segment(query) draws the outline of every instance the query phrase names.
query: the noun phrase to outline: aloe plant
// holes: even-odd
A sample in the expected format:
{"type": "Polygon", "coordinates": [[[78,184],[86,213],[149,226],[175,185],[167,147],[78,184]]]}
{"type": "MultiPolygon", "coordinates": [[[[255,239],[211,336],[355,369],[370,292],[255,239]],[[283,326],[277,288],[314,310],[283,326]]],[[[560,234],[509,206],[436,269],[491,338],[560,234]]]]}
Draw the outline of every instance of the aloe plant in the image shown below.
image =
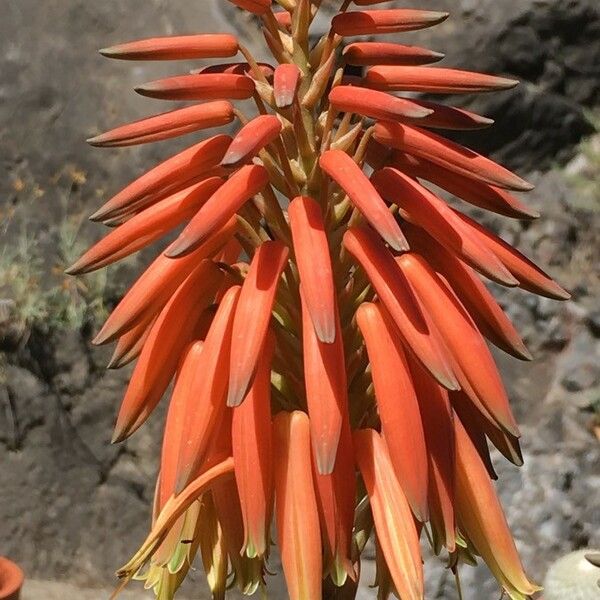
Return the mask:
{"type": "Polygon", "coordinates": [[[448,14],[422,10],[371,8],[375,0],[344,0],[326,35],[311,45],[310,29],[321,5],[318,0],[230,0],[255,16],[274,61],[262,64],[231,34],[203,34],[141,40],[101,50],[106,57],[128,60],[230,59],[136,88],[143,96],[194,104],[116,128],[89,141],[96,146],[115,147],[152,142],[234,124],[235,135],[214,134],[154,167],[106,202],[92,218],[114,228],[69,270],[81,274],[113,263],[178,230],[178,234],[130,288],[95,339],[96,343],[116,342],[111,367],[137,361],[118,416],[113,441],[122,442],[142,426],[174,380],[165,428],[151,532],[133,558],[117,573],[125,581],[142,578],[161,600],[172,598],[199,552],[215,599],[235,584],[247,595],[267,586],[272,522],[291,599],[354,598],[365,544],[371,536],[376,539],[379,598],[395,593],[404,600],[425,597],[420,539],[427,539],[436,553],[446,548],[451,570],[480,556],[512,599],[523,599],[540,589],[526,577],[493,486],[488,441],[514,464],[522,464],[518,428],[487,342],[522,360],[531,358],[518,333],[484,284],[485,279],[564,301],[569,295],[522,254],[437,195],[438,186],[470,204],[510,218],[531,219],[538,215],[513,194],[533,187],[498,164],[441,136],[439,131],[484,129],[493,123],[485,117],[405,93],[450,94],[497,92],[517,85],[510,79],[434,66],[443,55],[427,49],[386,41],[356,41],[351,38],[412,31],[442,23],[448,14]],[[345,74],[348,65],[364,69],[363,76],[345,74]]]}

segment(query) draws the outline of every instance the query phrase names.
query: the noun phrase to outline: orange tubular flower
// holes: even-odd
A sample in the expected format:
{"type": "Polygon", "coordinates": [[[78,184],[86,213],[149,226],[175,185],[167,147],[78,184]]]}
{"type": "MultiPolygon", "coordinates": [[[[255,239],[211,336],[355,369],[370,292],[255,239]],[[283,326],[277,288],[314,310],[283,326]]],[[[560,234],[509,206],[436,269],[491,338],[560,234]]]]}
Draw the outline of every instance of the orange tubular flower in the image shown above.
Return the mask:
{"type": "Polygon", "coordinates": [[[376,542],[378,596],[422,600],[424,596],[419,537],[424,528],[436,554],[445,546],[453,569],[465,556],[480,555],[512,600],[522,600],[538,589],[525,575],[490,479],[495,478],[488,440],[512,463],[522,465],[518,428],[487,342],[522,360],[532,358],[516,330],[485,285],[485,279],[564,301],[570,295],[522,254],[436,194],[440,187],[467,203],[509,218],[530,219],[539,216],[514,195],[533,186],[493,161],[441,136],[440,130],[481,130],[493,124],[484,116],[421,98],[418,94],[496,92],[516,85],[511,79],[430,66],[444,57],[440,52],[390,41],[355,41],[347,37],[409,32],[445,21],[447,13],[408,9],[380,9],[378,0],[344,0],[327,33],[314,43],[311,28],[322,3],[316,0],[267,0],[228,0],[254,16],[274,59],[260,64],[233,34],[205,34],[146,39],[104,49],[104,56],[125,60],[218,60],[187,73],[139,86],[138,93],[158,99],[191,101],[190,105],[123,125],[88,140],[94,146],[113,148],[169,139],[234,124],[233,134],[217,133],[164,160],[107,201],[91,218],[114,228],[68,270],[74,275],[102,268],[176,233],[118,304],[94,340],[97,344],[116,342],[110,368],[136,363],[116,422],[114,441],[124,440],[143,424],[175,380],[169,400],[151,532],[133,558],[117,574],[125,580],[144,579],[160,600],[171,600],[199,552],[214,599],[222,599],[234,583],[246,595],[268,585],[271,539],[278,544],[291,599],[355,598],[362,552],[370,534],[376,542]],[[344,64],[366,68],[363,77],[344,75],[344,64]],[[233,106],[236,99],[255,104],[255,115],[233,106]]]}

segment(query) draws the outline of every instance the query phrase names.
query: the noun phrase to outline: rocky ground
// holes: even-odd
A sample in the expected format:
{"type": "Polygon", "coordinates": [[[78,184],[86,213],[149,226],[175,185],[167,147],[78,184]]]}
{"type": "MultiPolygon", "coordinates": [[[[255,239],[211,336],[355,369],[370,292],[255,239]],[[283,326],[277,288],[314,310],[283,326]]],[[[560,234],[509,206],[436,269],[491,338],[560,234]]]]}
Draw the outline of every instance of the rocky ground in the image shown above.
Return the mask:
{"type": "MultiPolygon", "coordinates": [[[[146,532],[162,417],[159,413],[132,440],[117,448],[108,444],[114,414],[129,372],[104,372],[108,351],[90,348],[91,317],[103,309],[74,315],[65,309],[74,300],[88,302],[92,291],[100,290],[106,303],[114,302],[136,263],[111,271],[107,281],[88,280],[83,290],[64,279],[59,270],[70,247],[57,254],[77,230],[82,244],[100,235],[96,227],[78,220],[144,168],[175,149],[176,143],[122,151],[89,150],[82,141],[97,131],[154,111],[154,104],[127,91],[136,83],[158,77],[174,67],[115,64],[100,59],[94,50],[110,43],[147,35],[212,29],[237,30],[254,44],[249,23],[222,0],[174,1],[3,0],[0,24],[0,220],[3,236],[0,271],[0,365],[0,551],[21,563],[31,579],[23,600],[107,597],[96,588],[110,584],[113,570],[127,558],[146,532]],[[28,327],[18,317],[27,297],[37,301],[27,307],[28,327]]],[[[448,53],[448,64],[517,76],[525,81],[517,91],[476,101],[474,107],[498,120],[493,129],[467,141],[523,172],[539,186],[526,200],[544,214],[535,224],[487,218],[503,236],[545,267],[574,294],[564,305],[515,291],[498,293],[536,358],[529,365],[498,356],[522,430],[525,466],[520,469],[498,462],[500,492],[527,568],[539,582],[551,561],[573,548],[600,546],[599,470],[600,382],[600,274],[598,267],[600,208],[600,141],[588,117],[600,108],[600,9],[594,0],[422,0],[420,6],[451,9],[454,17],[432,33],[415,34],[414,39],[448,53]]],[[[465,599],[496,599],[497,593],[484,569],[464,569],[465,599]]],[[[440,568],[430,564],[427,598],[455,599],[454,583],[440,568]]],[[[198,575],[185,592],[198,598],[202,578],[198,575]]],[[[362,598],[374,597],[365,587],[362,598]]]]}

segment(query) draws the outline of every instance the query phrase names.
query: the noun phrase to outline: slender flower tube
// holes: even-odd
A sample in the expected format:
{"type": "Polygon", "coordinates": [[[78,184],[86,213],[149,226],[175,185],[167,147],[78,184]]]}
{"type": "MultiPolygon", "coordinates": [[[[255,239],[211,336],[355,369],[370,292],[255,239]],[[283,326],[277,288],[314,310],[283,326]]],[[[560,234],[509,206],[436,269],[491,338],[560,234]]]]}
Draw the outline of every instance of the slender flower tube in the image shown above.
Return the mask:
{"type": "Polygon", "coordinates": [[[117,572],[124,586],[132,579],[142,579],[159,600],[172,600],[198,552],[214,599],[223,600],[234,585],[246,596],[269,587],[271,544],[277,543],[291,599],[356,598],[361,570],[361,557],[370,536],[376,544],[378,598],[425,599],[420,537],[438,554],[445,548],[452,570],[481,556],[511,600],[523,600],[539,589],[527,579],[490,479],[496,478],[488,441],[515,466],[523,464],[518,427],[487,342],[517,358],[532,358],[518,333],[489,290],[486,281],[565,301],[570,295],[534,263],[462,211],[468,204],[516,220],[540,216],[513,193],[531,190],[531,184],[488,158],[439,135],[446,130],[482,131],[494,124],[488,117],[426,98],[421,94],[498,93],[515,85],[511,79],[430,65],[444,57],[440,52],[410,45],[410,32],[443,22],[447,13],[405,8],[380,8],[380,0],[343,0],[325,35],[313,38],[321,0],[217,0],[249,13],[273,58],[262,63],[232,34],[205,34],[152,38],[110,46],[101,54],[118,60],[217,60],[136,88],[144,96],[192,103],[115,128],[88,141],[107,149],[195,135],[190,146],[151,168],[105,202],[91,218],[113,228],[67,271],[86,274],[162,242],[158,255],[118,303],[93,342],[116,344],[109,367],[135,366],[116,421],[114,442],[124,440],[141,426],[161,400],[168,405],[151,531],[131,560],[117,572]],[[443,189],[467,204],[449,204],[435,189],[443,189]],[[206,129],[229,126],[232,134],[215,133],[203,139],[206,129]],[[344,74],[345,66],[365,67],[363,76],[344,74]],[[405,34],[407,39],[380,39],[379,34],[405,34]]]}

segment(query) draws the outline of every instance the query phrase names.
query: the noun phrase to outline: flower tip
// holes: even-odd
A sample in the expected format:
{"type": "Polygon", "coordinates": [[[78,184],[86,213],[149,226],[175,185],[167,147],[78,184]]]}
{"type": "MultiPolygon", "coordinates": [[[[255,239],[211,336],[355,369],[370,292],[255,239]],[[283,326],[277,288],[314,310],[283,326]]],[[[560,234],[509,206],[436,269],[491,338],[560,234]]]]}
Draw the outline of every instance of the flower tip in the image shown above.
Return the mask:
{"type": "Polygon", "coordinates": [[[88,217],[88,221],[89,220],[93,222],[101,222],[106,218],[110,216],[110,212],[104,208],[100,207],[102,208],[99,209],[88,217]]]}
{"type": "Polygon", "coordinates": [[[334,469],[337,453],[329,448],[319,448],[316,453],[315,461],[316,463],[317,469],[320,475],[331,475],[334,469]]]}
{"type": "Polygon", "coordinates": [[[80,268],[78,263],[80,262],[78,260],[77,262],[65,269],[64,270],[64,274],[69,275],[77,275],[81,274],[80,268]]]}
{"type": "Polygon", "coordinates": [[[440,23],[446,20],[450,15],[450,13],[445,11],[430,11],[430,15],[432,20],[434,20],[438,23],[440,23]]]}
{"type": "Polygon", "coordinates": [[[111,440],[111,444],[117,444],[123,442],[127,437],[127,431],[123,429],[117,424],[113,433],[111,440]]]}
{"type": "Polygon", "coordinates": [[[112,332],[104,326],[100,331],[94,338],[91,343],[97,346],[102,345],[111,341],[112,332]]]}
{"type": "Polygon", "coordinates": [[[400,252],[404,252],[410,250],[410,247],[404,235],[400,233],[399,235],[395,235],[388,240],[387,240],[390,245],[395,251],[400,252]]]}
{"type": "Polygon", "coordinates": [[[336,337],[336,333],[335,322],[332,320],[327,320],[321,323],[313,323],[317,337],[319,341],[325,344],[334,344],[336,337]]]}
{"type": "Polygon", "coordinates": [[[110,58],[114,58],[118,57],[120,52],[119,50],[119,46],[113,46],[104,48],[98,50],[99,54],[105,57],[110,58]]]}
{"type": "Polygon", "coordinates": [[[233,386],[228,389],[227,406],[232,409],[241,405],[246,395],[246,390],[245,390],[239,386],[233,386]]]}
{"type": "Polygon", "coordinates": [[[555,293],[555,298],[558,300],[566,301],[571,299],[572,295],[567,291],[563,288],[557,284],[556,285],[557,289],[555,293]]]}
{"type": "Polygon", "coordinates": [[[193,250],[193,246],[188,239],[181,236],[177,239],[165,250],[164,255],[168,258],[174,259],[179,258],[187,254],[193,250]]]}
{"type": "Polygon", "coordinates": [[[103,136],[101,135],[97,135],[99,136],[94,136],[86,139],[86,143],[92,146],[93,146],[97,147],[101,145],[103,136]]]}
{"type": "Polygon", "coordinates": [[[245,154],[241,152],[233,150],[234,151],[228,151],[222,160],[219,166],[226,167],[233,167],[237,165],[245,156],[245,154]]]}

